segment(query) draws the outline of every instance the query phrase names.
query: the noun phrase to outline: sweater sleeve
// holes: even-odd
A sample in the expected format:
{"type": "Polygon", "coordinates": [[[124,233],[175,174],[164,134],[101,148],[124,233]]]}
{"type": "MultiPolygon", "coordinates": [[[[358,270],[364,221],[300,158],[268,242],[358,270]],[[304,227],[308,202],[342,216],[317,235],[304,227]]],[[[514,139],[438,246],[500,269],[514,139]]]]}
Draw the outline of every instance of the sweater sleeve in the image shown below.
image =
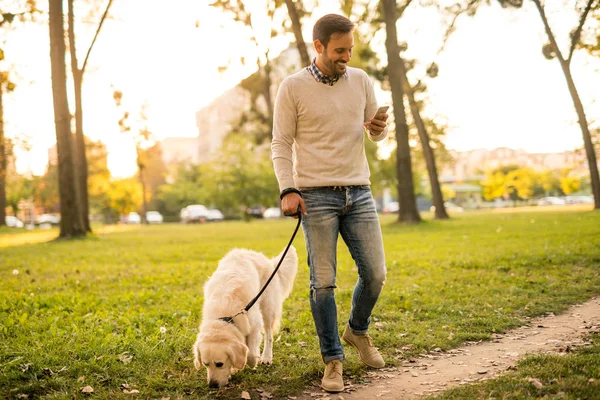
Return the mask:
{"type": "MultiPolygon", "coordinates": [[[[378,108],[377,100],[375,94],[374,87],[372,82],[368,75],[365,72],[364,77],[366,81],[365,87],[366,91],[366,101],[365,114],[364,116],[365,122],[369,122],[374,115],[378,108]]],[[[371,132],[366,129],[365,130],[367,133],[370,140],[375,142],[383,140],[387,136],[388,130],[387,124],[383,131],[378,135],[372,135],[371,132]]]]}
{"type": "Polygon", "coordinates": [[[273,126],[271,149],[274,168],[280,190],[281,191],[286,188],[295,187],[293,176],[293,145],[296,133],[297,115],[296,104],[293,96],[292,89],[289,79],[285,79],[280,86],[276,98],[274,107],[273,126]]]}

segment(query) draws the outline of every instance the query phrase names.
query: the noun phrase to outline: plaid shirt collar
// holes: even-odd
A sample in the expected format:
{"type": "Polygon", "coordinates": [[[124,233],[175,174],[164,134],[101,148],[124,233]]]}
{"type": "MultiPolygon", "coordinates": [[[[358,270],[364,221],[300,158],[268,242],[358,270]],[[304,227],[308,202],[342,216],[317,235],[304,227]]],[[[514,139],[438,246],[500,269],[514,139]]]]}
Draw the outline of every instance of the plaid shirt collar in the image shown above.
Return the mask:
{"type": "Polygon", "coordinates": [[[306,67],[306,68],[311,74],[316,81],[327,85],[332,86],[342,77],[347,77],[347,72],[341,75],[335,75],[332,77],[327,76],[320,71],[316,65],[316,57],[312,62],[310,66],[306,67]]]}

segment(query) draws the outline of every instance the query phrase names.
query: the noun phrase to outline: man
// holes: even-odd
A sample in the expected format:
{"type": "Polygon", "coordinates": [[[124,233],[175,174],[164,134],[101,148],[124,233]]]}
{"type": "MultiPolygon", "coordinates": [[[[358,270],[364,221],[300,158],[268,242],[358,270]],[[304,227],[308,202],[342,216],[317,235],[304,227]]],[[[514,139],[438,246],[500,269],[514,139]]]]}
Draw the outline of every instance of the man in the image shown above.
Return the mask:
{"type": "Polygon", "coordinates": [[[280,86],[275,104],[272,147],[272,157],[281,192],[282,208],[283,212],[294,212],[300,207],[303,214],[302,225],[306,242],[310,272],[310,306],[319,338],[322,357],[326,365],[321,387],[330,392],[343,391],[342,362],[344,355],[338,332],[336,305],[334,295],[336,271],[336,247],[338,235],[342,237],[358,267],[358,280],[353,294],[351,315],[343,334],[344,341],[356,348],[362,361],[374,368],[384,367],[384,361],[367,333],[371,314],[385,281],[386,270],[381,231],[375,204],[370,190],[369,171],[364,148],[365,129],[370,140],[377,141],[384,139],[387,134],[386,122],[388,115],[384,113],[375,116],[377,105],[372,82],[363,70],[347,67],[354,46],[353,23],[344,17],[330,14],[319,19],[313,28],[313,40],[317,56],[309,67],[286,78],[280,86]]]}

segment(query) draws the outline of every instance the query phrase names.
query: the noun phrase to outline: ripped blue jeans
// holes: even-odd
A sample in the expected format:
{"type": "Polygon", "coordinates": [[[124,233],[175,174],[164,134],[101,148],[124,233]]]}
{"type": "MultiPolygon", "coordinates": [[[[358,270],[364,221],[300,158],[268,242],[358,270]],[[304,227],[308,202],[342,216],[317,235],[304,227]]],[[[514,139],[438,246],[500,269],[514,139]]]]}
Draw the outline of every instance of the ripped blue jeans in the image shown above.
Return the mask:
{"type": "Polygon", "coordinates": [[[307,209],[307,215],[303,217],[302,224],[308,255],[308,262],[310,270],[310,305],[320,343],[321,354],[325,363],[335,359],[344,360],[344,355],[338,331],[337,309],[334,294],[336,286],[336,249],[339,234],[346,244],[356,264],[358,271],[358,279],[353,293],[351,313],[349,319],[350,328],[357,334],[367,333],[372,311],[377,301],[386,277],[385,258],[381,230],[375,204],[369,186],[343,186],[341,187],[326,187],[302,188],[301,192],[307,209]]]}

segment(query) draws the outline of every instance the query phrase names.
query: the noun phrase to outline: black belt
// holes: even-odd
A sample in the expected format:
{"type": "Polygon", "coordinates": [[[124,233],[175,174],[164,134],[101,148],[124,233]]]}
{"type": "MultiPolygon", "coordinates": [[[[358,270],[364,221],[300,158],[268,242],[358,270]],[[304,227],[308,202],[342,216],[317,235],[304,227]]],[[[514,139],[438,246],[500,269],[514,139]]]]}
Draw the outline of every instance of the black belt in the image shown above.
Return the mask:
{"type": "Polygon", "coordinates": [[[348,189],[357,188],[369,187],[369,185],[349,185],[343,186],[339,185],[341,186],[324,186],[306,187],[300,188],[300,191],[310,190],[325,189],[330,189],[335,191],[338,190],[343,191],[348,189]]]}

